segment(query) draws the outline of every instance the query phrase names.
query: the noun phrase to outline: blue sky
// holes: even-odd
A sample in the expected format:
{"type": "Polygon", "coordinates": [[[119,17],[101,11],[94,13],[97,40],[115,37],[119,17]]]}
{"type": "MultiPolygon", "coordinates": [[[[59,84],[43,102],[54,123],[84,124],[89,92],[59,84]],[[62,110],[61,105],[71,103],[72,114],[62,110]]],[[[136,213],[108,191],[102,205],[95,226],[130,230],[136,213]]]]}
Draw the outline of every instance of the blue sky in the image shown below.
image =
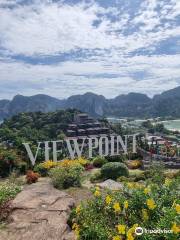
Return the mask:
{"type": "Polygon", "coordinates": [[[15,94],[32,95],[41,93],[60,98],[65,98],[71,95],[84,93],[88,91],[103,95],[109,98],[130,92],[138,92],[145,93],[151,96],[180,85],[180,0],[174,0],[91,0],[25,0],[0,0],[0,99],[6,98],[11,99],[15,94]]]}

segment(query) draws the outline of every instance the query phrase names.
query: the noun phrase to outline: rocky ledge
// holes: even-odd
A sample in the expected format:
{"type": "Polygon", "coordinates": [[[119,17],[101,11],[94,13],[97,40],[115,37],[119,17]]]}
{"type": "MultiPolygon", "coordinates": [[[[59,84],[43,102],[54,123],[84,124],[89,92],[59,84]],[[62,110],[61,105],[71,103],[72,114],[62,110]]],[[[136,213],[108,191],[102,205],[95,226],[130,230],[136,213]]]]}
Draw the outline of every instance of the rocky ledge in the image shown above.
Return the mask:
{"type": "Polygon", "coordinates": [[[9,223],[5,229],[0,231],[0,240],[23,240],[27,239],[34,240],[74,240],[75,238],[74,234],[71,230],[67,224],[67,222],[71,209],[74,205],[74,200],[67,193],[58,190],[53,187],[49,179],[41,179],[40,181],[34,184],[30,185],[24,187],[23,191],[19,193],[12,203],[12,212],[9,218],[9,223]]]}

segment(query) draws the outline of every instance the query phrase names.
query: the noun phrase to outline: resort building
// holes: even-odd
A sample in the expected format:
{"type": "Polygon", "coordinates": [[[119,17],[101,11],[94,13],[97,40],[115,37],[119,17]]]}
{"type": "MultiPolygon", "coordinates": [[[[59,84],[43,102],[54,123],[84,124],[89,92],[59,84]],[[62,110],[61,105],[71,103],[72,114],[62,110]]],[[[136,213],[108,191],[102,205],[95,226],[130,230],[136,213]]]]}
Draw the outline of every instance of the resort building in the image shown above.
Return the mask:
{"type": "Polygon", "coordinates": [[[88,116],[88,114],[82,113],[80,114],[76,114],[74,117],[74,121],[70,124],[68,126],[67,133],[67,137],[70,138],[79,138],[85,137],[85,138],[94,136],[99,137],[104,136],[108,136],[111,132],[110,128],[103,126],[100,122],[93,118],[88,116]]]}

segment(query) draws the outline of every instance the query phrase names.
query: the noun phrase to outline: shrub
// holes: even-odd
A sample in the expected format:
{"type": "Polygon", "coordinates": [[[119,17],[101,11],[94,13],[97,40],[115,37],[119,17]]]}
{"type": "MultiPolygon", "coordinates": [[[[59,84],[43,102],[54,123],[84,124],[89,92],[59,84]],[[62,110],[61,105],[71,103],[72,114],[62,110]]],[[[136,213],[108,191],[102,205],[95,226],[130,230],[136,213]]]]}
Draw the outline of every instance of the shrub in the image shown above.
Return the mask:
{"type": "Polygon", "coordinates": [[[14,198],[18,192],[19,193],[21,190],[22,189],[18,186],[12,183],[6,182],[0,184],[0,221],[4,220],[8,215],[10,211],[10,200],[14,198]]]}
{"type": "Polygon", "coordinates": [[[12,170],[12,169],[15,165],[16,156],[14,152],[5,150],[4,149],[0,149],[0,176],[3,177],[7,177],[10,173],[12,170]]]}
{"type": "Polygon", "coordinates": [[[90,177],[90,181],[93,183],[96,183],[100,181],[101,179],[102,181],[102,176],[100,171],[99,171],[95,173],[90,177]]]}
{"type": "Polygon", "coordinates": [[[84,167],[85,167],[89,164],[91,163],[86,159],[82,158],[77,158],[79,159],[73,159],[75,160],[69,159],[65,159],[61,161],[60,160],[57,164],[57,166],[62,167],[71,166],[80,165],[84,167]]]}
{"type": "Polygon", "coordinates": [[[117,181],[122,182],[132,182],[145,181],[146,179],[146,177],[144,173],[145,172],[133,173],[131,171],[128,177],[124,177],[124,176],[118,178],[117,181]]]}
{"type": "Polygon", "coordinates": [[[106,156],[105,159],[109,162],[120,162],[124,163],[127,159],[127,156],[122,154],[123,155],[110,156],[106,156]]]}
{"type": "Polygon", "coordinates": [[[71,187],[80,186],[81,174],[82,173],[84,169],[80,164],[78,164],[71,166],[57,167],[50,170],[49,174],[52,179],[52,180],[54,187],[58,188],[59,189],[65,189],[71,187]]]}
{"type": "Polygon", "coordinates": [[[121,176],[128,176],[129,174],[127,166],[125,164],[117,162],[109,162],[102,166],[101,170],[101,174],[103,178],[108,179],[108,178],[115,179],[116,179],[121,176]]]}
{"type": "Polygon", "coordinates": [[[84,167],[88,166],[90,163],[90,161],[84,158],[81,157],[74,160],[70,160],[72,161],[76,161],[76,163],[78,163],[82,165],[84,167]]]}
{"type": "Polygon", "coordinates": [[[70,160],[72,159],[66,159],[56,162],[51,161],[51,160],[43,162],[39,164],[34,167],[34,171],[39,173],[42,177],[44,177],[48,176],[49,171],[53,168],[56,167],[61,167],[72,166],[79,165],[79,164],[88,169],[88,167],[90,163],[87,159],[81,158],[77,158],[79,159],[70,160]]]}
{"type": "Polygon", "coordinates": [[[162,184],[160,183],[164,182],[165,178],[164,172],[165,168],[163,164],[161,162],[157,163],[159,162],[153,162],[150,167],[145,173],[146,176],[149,176],[149,182],[157,183],[158,184],[162,184]]]}
{"type": "Polygon", "coordinates": [[[102,167],[106,162],[107,164],[107,160],[104,158],[99,156],[95,158],[94,157],[93,164],[94,166],[99,168],[102,167]]]}
{"type": "Polygon", "coordinates": [[[141,167],[142,165],[142,161],[140,160],[130,160],[132,161],[128,161],[128,168],[131,169],[137,169],[141,167]]]}
{"type": "Polygon", "coordinates": [[[39,173],[41,177],[46,177],[48,174],[48,169],[44,168],[43,163],[41,163],[36,165],[35,164],[34,171],[38,173],[39,173]]]}
{"type": "Polygon", "coordinates": [[[58,163],[51,161],[46,161],[44,162],[39,164],[34,167],[34,171],[38,173],[43,177],[44,177],[48,175],[48,171],[52,168],[58,165],[56,164],[58,163]]]}
{"type": "Polygon", "coordinates": [[[27,170],[26,179],[27,184],[31,184],[37,182],[39,177],[39,174],[34,172],[30,170],[28,172],[27,170]]]}
{"type": "Polygon", "coordinates": [[[162,240],[160,239],[176,240],[180,239],[178,233],[179,231],[179,219],[178,215],[180,210],[180,205],[178,189],[178,181],[172,181],[167,180],[160,185],[155,184],[145,187],[134,184],[129,185],[129,187],[124,188],[124,192],[112,192],[114,191],[102,192],[99,188],[94,189],[94,198],[85,203],[82,203],[73,210],[71,216],[71,225],[79,240],[86,240],[84,239],[92,240],[96,239],[107,240],[117,240],[121,239],[132,240],[138,239],[145,240],[162,240]],[[140,227],[148,229],[167,229],[172,231],[172,233],[160,233],[156,234],[148,233],[138,236],[135,233],[135,227],[140,227]]]}
{"type": "Polygon", "coordinates": [[[20,173],[18,174],[23,174],[24,175],[26,173],[27,169],[27,163],[25,162],[21,161],[17,163],[16,170],[20,173]]]}
{"type": "Polygon", "coordinates": [[[22,161],[16,151],[17,150],[12,149],[8,149],[0,148],[0,177],[8,177],[11,172],[15,169],[18,169],[19,167],[19,165],[22,161]]]}

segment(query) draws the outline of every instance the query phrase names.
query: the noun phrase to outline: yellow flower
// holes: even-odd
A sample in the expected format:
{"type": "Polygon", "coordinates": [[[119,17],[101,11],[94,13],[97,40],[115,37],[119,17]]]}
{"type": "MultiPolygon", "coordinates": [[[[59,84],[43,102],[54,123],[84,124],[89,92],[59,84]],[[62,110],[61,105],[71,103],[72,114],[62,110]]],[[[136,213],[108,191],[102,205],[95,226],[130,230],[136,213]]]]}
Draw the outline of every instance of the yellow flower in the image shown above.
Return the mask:
{"type": "Polygon", "coordinates": [[[142,209],[142,216],[144,221],[147,221],[149,219],[148,212],[146,209],[142,209]]]}
{"type": "Polygon", "coordinates": [[[117,235],[118,236],[114,236],[112,240],[122,240],[122,238],[121,237],[117,235]]]}
{"type": "Polygon", "coordinates": [[[134,238],[132,234],[128,234],[127,236],[127,240],[134,240],[134,238]]]}
{"type": "Polygon", "coordinates": [[[107,205],[109,205],[110,204],[112,200],[111,196],[107,195],[105,200],[107,205]]]}
{"type": "Polygon", "coordinates": [[[138,224],[134,224],[132,227],[132,228],[135,233],[135,230],[138,226],[138,224]]]}
{"type": "Polygon", "coordinates": [[[151,190],[150,187],[148,187],[144,189],[144,193],[147,194],[149,194],[151,190]]]}
{"type": "Polygon", "coordinates": [[[135,232],[135,230],[138,226],[138,224],[134,224],[127,232],[127,240],[134,240],[135,239],[133,235],[135,232]]]}
{"type": "Polygon", "coordinates": [[[74,223],[72,227],[73,231],[74,230],[77,237],[79,236],[79,225],[76,223],[74,223]]]}
{"type": "Polygon", "coordinates": [[[127,240],[134,240],[134,238],[133,234],[132,229],[129,229],[127,233],[127,240]]]}
{"type": "Polygon", "coordinates": [[[49,169],[53,167],[57,166],[57,163],[50,160],[44,162],[40,165],[46,169],[49,169]]]}
{"type": "Polygon", "coordinates": [[[119,203],[117,201],[116,204],[115,202],[113,206],[115,213],[121,212],[121,208],[119,203]]]}
{"type": "Polygon", "coordinates": [[[156,208],[156,205],[153,199],[147,199],[146,203],[148,207],[148,208],[152,210],[156,208]]]}
{"type": "Polygon", "coordinates": [[[78,228],[79,228],[78,224],[76,223],[75,222],[72,226],[73,231],[74,230],[78,228]]]}
{"type": "Polygon", "coordinates": [[[169,186],[171,183],[173,181],[168,178],[166,178],[165,181],[164,185],[167,186],[169,186]]]}
{"type": "Polygon", "coordinates": [[[89,161],[85,159],[81,157],[76,160],[77,162],[78,163],[82,165],[82,166],[86,166],[88,162],[89,161]]]}
{"type": "Polygon", "coordinates": [[[178,234],[180,231],[180,226],[176,226],[178,225],[175,223],[173,223],[171,230],[176,234],[178,234]]]}
{"type": "Polygon", "coordinates": [[[175,209],[178,214],[180,214],[180,204],[175,204],[175,209]]]}
{"type": "Polygon", "coordinates": [[[117,227],[119,234],[125,235],[126,226],[121,224],[120,224],[118,225],[117,226],[117,227]]]}
{"type": "Polygon", "coordinates": [[[125,200],[124,204],[124,208],[127,209],[129,205],[127,200],[126,202],[125,200]]]}
{"type": "Polygon", "coordinates": [[[101,196],[101,194],[99,190],[96,190],[94,194],[95,197],[97,197],[101,196]]]}
{"type": "Polygon", "coordinates": [[[81,211],[81,206],[80,205],[76,207],[76,214],[79,214],[81,211]]]}

